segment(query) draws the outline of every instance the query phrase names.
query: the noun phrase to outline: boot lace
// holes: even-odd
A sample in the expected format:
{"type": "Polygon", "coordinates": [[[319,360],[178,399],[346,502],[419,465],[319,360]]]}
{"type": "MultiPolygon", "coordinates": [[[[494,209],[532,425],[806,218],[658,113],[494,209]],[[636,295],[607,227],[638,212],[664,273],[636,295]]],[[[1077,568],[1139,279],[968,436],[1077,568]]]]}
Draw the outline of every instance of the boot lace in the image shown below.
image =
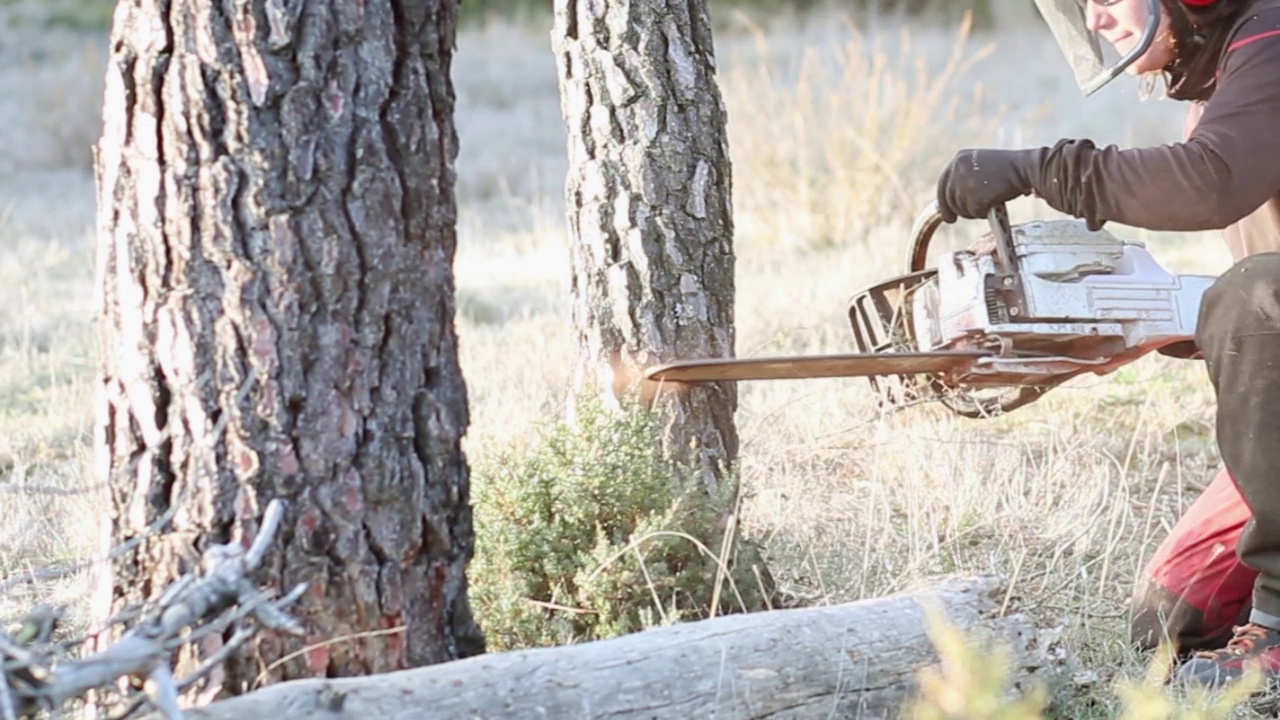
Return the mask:
{"type": "Polygon", "coordinates": [[[1272,631],[1262,626],[1251,623],[1241,626],[1233,626],[1233,637],[1222,650],[1214,651],[1202,651],[1195,653],[1195,657],[1212,658],[1223,654],[1244,655],[1250,652],[1256,646],[1257,642],[1265,639],[1272,631]]]}

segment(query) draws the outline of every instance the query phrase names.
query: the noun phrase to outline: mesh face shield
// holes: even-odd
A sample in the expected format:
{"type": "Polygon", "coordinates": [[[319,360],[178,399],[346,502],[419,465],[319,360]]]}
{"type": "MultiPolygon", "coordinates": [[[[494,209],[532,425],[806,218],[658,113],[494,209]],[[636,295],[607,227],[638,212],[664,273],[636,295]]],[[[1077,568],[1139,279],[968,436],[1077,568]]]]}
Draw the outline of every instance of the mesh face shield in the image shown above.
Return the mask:
{"type": "Polygon", "coordinates": [[[1111,2],[1145,3],[1147,12],[1144,33],[1141,39],[1128,53],[1108,65],[1104,55],[1104,47],[1110,49],[1107,42],[1087,27],[1087,4],[1099,0],[1034,0],[1038,10],[1048,25],[1059,48],[1068,62],[1078,86],[1086,96],[1091,95],[1119,75],[1151,46],[1158,28],[1161,15],[1160,0],[1111,0],[1111,2]]]}

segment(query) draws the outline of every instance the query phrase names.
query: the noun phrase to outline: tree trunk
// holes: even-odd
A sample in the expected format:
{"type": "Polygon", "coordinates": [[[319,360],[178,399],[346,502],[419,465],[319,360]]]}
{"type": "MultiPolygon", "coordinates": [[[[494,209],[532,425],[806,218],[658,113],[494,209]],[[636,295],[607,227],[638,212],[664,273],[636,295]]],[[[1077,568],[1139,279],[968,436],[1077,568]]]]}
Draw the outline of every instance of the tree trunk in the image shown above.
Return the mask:
{"type": "MultiPolygon", "coordinates": [[[[579,333],[580,355],[575,381],[576,393],[601,391],[615,401],[634,389],[640,366],[690,357],[732,357],[734,350],[734,259],[732,246],[731,171],[725,131],[726,115],[716,82],[711,28],[705,0],[624,0],[606,3],[587,0],[556,0],[554,38],[564,119],[567,125],[569,166],[566,191],[573,269],[573,319],[579,333]]],[[[691,388],[669,398],[674,417],[666,441],[674,457],[695,463],[708,487],[714,487],[737,457],[738,439],[734,421],[738,395],[732,382],[691,388]]]]}
{"type": "Polygon", "coordinates": [[[955,578],[894,596],[835,606],[733,615],[661,628],[592,643],[495,654],[376,677],[341,680],[310,680],[287,683],[192,711],[188,720],[277,720],[294,717],[407,719],[429,715],[444,718],[609,718],[615,720],[684,720],[688,718],[822,720],[829,718],[897,718],[919,687],[915,672],[938,661],[938,654],[927,631],[927,613],[936,607],[971,640],[993,640],[1009,650],[1009,691],[1026,690],[1027,681],[1066,669],[1051,632],[1043,632],[1024,615],[1000,613],[1007,585],[996,577],[955,578]]]}
{"type": "MultiPolygon", "coordinates": [[[[459,443],[470,421],[453,326],[455,226],[454,165],[457,150],[450,74],[458,7],[456,0],[337,2],[290,0],[141,0],[116,6],[106,84],[103,137],[97,150],[100,303],[106,360],[95,429],[97,470],[113,487],[108,541],[113,545],[148,536],[115,560],[96,588],[95,615],[100,620],[157,595],[211,543],[251,542],[269,499],[285,499],[289,514],[263,571],[270,585],[284,590],[304,580],[312,585],[296,610],[311,634],[303,642],[334,640],[275,667],[270,664],[302,644],[271,632],[225,664],[225,673],[200,694],[240,693],[264,681],[382,672],[473,655],[483,647],[468,610],[465,571],[473,549],[468,468],[459,443]],[[357,640],[342,636],[383,631],[357,640]]],[[[218,650],[219,637],[179,660],[179,671],[218,650]]]]}

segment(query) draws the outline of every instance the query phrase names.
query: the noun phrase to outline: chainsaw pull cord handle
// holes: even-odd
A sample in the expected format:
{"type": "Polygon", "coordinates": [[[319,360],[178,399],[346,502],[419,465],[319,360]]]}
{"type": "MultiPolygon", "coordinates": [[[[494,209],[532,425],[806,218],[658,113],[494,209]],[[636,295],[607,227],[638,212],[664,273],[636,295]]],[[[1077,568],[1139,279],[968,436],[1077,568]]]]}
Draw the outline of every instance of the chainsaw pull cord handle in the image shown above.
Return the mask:
{"type": "MultiPolygon", "coordinates": [[[[908,258],[907,273],[914,273],[927,269],[928,253],[933,236],[942,224],[942,219],[936,201],[932,201],[915,220],[911,233],[912,243],[908,258]]],[[[992,208],[988,213],[988,221],[995,239],[997,261],[1003,274],[1013,274],[1015,253],[1011,227],[1006,206],[1002,203],[992,208]]]]}

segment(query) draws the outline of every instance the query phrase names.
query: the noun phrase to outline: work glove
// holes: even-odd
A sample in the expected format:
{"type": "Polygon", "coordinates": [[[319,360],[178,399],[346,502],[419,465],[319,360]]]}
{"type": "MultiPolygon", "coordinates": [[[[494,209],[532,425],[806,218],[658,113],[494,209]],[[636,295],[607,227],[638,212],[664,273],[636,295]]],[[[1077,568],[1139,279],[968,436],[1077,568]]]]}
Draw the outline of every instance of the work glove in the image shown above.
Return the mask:
{"type": "Polygon", "coordinates": [[[959,152],[945,168],[939,179],[937,187],[937,204],[940,217],[945,223],[954,223],[958,218],[979,219],[986,218],[990,210],[1013,199],[1034,192],[1033,175],[1039,167],[1042,150],[966,149],[959,152]]]}

